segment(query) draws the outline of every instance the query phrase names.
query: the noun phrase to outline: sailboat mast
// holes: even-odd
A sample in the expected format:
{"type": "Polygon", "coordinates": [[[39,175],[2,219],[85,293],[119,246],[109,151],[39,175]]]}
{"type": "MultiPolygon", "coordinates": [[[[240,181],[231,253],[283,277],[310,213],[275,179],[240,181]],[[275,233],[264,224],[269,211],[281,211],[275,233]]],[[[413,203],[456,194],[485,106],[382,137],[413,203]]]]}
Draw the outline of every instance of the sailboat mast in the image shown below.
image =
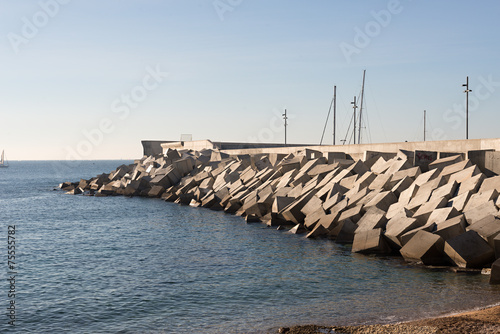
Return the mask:
{"type": "Polygon", "coordinates": [[[362,143],[361,142],[361,138],[362,120],[362,112],[363,108],[364,94],[365,78],[366,70],[364,70],[363,75],[362,87],[361,96],[360,108],[359,115],[359,120],[358,139],[358,144],[362,143]]]}
{"type": "Polygon", "coordinates": [[[336,135],[336,84],[334,87],[333,105],[333,145],[337,144],[336,143],[335,137],[336,135]]]}

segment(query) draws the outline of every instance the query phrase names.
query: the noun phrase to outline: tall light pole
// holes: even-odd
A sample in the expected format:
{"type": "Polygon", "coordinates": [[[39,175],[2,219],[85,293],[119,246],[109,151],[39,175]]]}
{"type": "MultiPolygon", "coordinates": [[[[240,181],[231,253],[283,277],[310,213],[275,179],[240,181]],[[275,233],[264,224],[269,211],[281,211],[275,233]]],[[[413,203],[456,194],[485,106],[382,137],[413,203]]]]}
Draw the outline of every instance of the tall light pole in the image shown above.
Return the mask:
{"type": "Polygon", "coordinates": [[[356,102],[356,96],[354,96],[354,101],[350,103],[353,105],[354,112],[353,116],[354,130],[354,144],[356,144],[356,111],[357,107],[356,102]]]}
{"type": "Polygon", "coordinates": [[[468,110],[469,100],[468,95],[469,97],[469,92],[471,92],[473,91],[469,89],[469,78],[467,75],[466,83],[461,86],[466,87],[464,93],[466,93],[466,139],[468,139],[468,110]]]}
{"type": "Polygon", "coordinates": [[[285,134],[285,147],[287,144],[287,124],[288,126],[287,121],[288,117],[287,116],[287,111],[286,108],[284,114],[282,114],[284,120],[285,134]]]}

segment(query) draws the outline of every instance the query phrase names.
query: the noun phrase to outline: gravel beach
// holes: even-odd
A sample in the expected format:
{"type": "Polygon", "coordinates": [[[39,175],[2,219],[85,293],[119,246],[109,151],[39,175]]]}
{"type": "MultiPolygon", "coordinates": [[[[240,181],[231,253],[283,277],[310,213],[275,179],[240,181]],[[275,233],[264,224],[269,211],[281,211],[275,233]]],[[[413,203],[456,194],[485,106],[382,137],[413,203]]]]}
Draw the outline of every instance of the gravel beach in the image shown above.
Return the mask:
{"type": "Polygon", "coordinates": [[[456,334],[460,333],[469,334],[493,334],[500,333],[500,305],[495,307],[448,316],[420,320],[403,323],[385,325],[351,326],[344,326],[340,327],[336,326],[329,327],[325,326],[308,325],[304,326],[296,326],[288,328],[280,328],[277,333],[298,334],[314,334],[318,333],[327,334],[333,333],[344,334],[396,334],[407,333],[430,334],[438,333],[441,334],[456,334]]]}

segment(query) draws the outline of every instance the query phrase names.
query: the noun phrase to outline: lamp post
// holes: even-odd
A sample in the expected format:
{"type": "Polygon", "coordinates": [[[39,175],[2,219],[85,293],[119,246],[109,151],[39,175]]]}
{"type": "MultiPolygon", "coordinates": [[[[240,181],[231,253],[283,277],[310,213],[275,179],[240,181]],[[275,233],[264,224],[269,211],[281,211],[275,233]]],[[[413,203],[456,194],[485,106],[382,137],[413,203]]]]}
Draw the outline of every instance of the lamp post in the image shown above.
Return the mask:
{"type": "Polygon", "coordinates": [[[466,83],[462,85],[465,89],[464,93],[466,93],[466,139],[468,139],[468,108],[469,100],[468,95],[469,97],[469,92],[471,92],[473,91],[469,89],[469,78],[467,75],[466,82],[466,83]]]}
{"type": "Polygon", "coordinates": [[[353,105],[354,112],[353,116],[354,124],[354,144],[356,144],[356,111],[357,107],[356,102],[356,96],[354,96],[354,101],[350,103],[353,105]]]}

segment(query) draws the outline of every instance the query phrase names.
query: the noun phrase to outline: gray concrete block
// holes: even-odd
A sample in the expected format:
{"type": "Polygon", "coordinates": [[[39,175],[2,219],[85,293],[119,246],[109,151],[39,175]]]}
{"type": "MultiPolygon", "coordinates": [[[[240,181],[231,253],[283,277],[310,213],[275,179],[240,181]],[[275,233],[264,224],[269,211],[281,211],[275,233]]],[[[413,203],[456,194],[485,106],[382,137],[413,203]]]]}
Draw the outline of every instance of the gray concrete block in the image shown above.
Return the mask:
{"type": "Polygon", "coordinates": [[[370,207],[365,213],[357,223],[359,228],[355,231],[358,233],[362,231],[371,230],[379,228],[385,229],[387,223],[387,219],[384,211],[379,209],[376,207],[370,207]]]}
{"type": "Polygon", "coordinates": [[[311,238],[326,237],[329,233],[329,232],[324,226],[320,224],[316,224],[316,225],[313,230],[306,235],[307,238],[311,238]]]}
{"type": "Polygon", "coordinates": [[[355,234],[353,239],[352,252],[356,253],[375,254],[387,254],[391,252],[391,249],[387,243],[383,236],[383,231],[380,227],[376,229],[359,231],[361,232],[355,234]]]}
{"type": "MultiPolygon", "coordinates": [[[[342,200],[344,196],[342,194],[338,193],[334,195],[326,200],[323,204],[323,209],[326,211],[330,210],[342,200]]],[[[346,204],[347,206],[347,202],[346,200],[346,204]]]]}
{"type": "Polygon", "coordinates": [[[498,193],[496,189],[492,189],[484,191],[472,195],[466,205],[463,211],[467,211],[487,202],[490,201],[496,202],[497,199],[499,194],[498,193]]]}
{"type": "Polygon", "coordinates": [[[364,210],[362,205],[358,205],[354,207],[346,210],[341,213],[339,219],[340,221],[348,219],[354,223],[356,223],[360,220],[364,213],[364,210]]]}
{"type": "Polygon", "coordinates": [[[401,192],[400,193],[398,200],[399,203],[406,206],[416,195],[417,194],[420,187],[414,182],[406,189],[401,192]]]}
{"type": "Polygon", "coordinates": [[[349,219],[345,219],[343,220],[339,220],[338,224],[332,229],[328,235],[329,239],[334,239],[336,243],[346,244],[348,243],[352,243],[354,238],[355,232],[357,228],[357,225],[349,219]]]}
{"type": "Polygon", "coordinates": [[[457,181],[455,182],[461,183],[474,176],[481,174],[481,172],[477,166],[473,165],[469,167],[462,170],[449,175],[448,180],[448,182],[457,181]]]}
{"type": "Polygon", "coordinates": [[[388,174],[394,174],[399,171],[411,168],[414,166],[407,159],[403,159],[395,158],[394,159],[387,161],[390,163],[390,167],[383,173],[388,174]]]}
{"type": "Polygon", "coordinates": [[[479,235],[485,239],[492,248],[495,248],[494,238],[500,234],[500,220],[497,216],[489,215],[484,218],[474,223],[466,228],[467,231],[476,231],[479,235]]]}
{"type": "Polygon", "coordinates": [[[465,180],[461,182],[459,189],[458,194],[461,194],[469,191],[473,193],[474,193],[478,192],[485,178],[484,174],[480,173],[465,180]]]}
{"type": "Polygon", "coordinates": [[[301,211],[304,215],[305,216],[321,208],[322,210],[323,201],[322,201],[316,196],[312,196],[302,208],[301,211]]]}
{"type": "Polygon", "coordinates": [[[376,195],[372,200],[368,202],[365,206],[367,209],[371,207],[376,207],[384,211],[387,211],[392,204],[397,202],[398,200],[396,196],[390,191],[385,191],[376,195]]]}
{"type": "Polygon", "coordinates": [[[358,185],[362,188],[368,187],[375,179],[377,176],[378,175],[374,173],[369,171],[365,173],[355,181],[355,186],[358,185]]]}
{"type": "Polygon", "coordinates": [[[406,176],[402,179],[391,188],[390,191],[392,192],[399,198],[402,192],[406,190],[413,184],[414,180],[411,178],[407,176],[406,176]]]}
{"type": "Polygon", "coordinates": [[[500,284],[500,259],[498,259],[492,264],[491,269],[491,273],[489,281],[490,284],[494,284],[495,285],[500,284]]]}
{"type": "Polygon", "coordinates": [[[387,222],[385,236],[390,243],[391,247],[398,249],[402,247],[401,238],[402,235],[409,231],[422,226],[422,224],[414,218],[400,217],[396,216],[387,222]]]}
{"type": "Polygon", "coordinates": [[[289,230],[290,233],[295,234],[302,234],[307,232],[308,231],[304,228],[303,224],[296,224],[293,228],[289,230]]]}
{"type": "Polygon", "coordinates": [[[287,220],[296,224],[298,223],[302,223],[305,217],[301,210],[309,201],[315,194],[317,192],[313,191],[309,193],[295,200],[295,201],[282,211],[283,218],[287,220]]]}
{"type": "Polygon", "coordinates": [[[496,216],[498,213],[498,209],[495,205],[493,201],[489,201],[476,207],[469,210],[465,211],[464,212],[465,217],[468,224],[471,225],[480,220],[488,216],[488,215],[492,215],[496,216]]]}
{"type": "Polygon", "coordinates": [[[323,225],[327,230],[331,231],[337,225],[338,221],[339,214],[328,214],[321,217],[317,223],[323,225]]]}
{"type": "Polygon", "coordinates": [[[419,186],[426,184],[426,183],[435,179],[439,177],[440,172],[438,169],[434,169],[432,170],[428,170],[430,171],[420,174],[415,180],[415,184],[419,186]]]}
{"type": "MultiPolygon", "coordinates": [[[[385,173],[387,170],[391,165],[391,163],[386,160],[382,157],[381,157],[374,163],[373,163],[371,167],[370,166],[371,171],[376,173],[379,174],[385,173]]],[[[394,159],[390,159],[391,161],[394,159]]]]}
{"type": "Polygon", "coordinates": [[[423,231],[431,233],[436,229],[436,224],[434,223],[430,223],[432,224],[427,224],[425,225],[409,231],[403,234],[400,239],[403,246],[405,246],[419,231],[423,231]]]}
{"type": "Polygon", "coordinates": [[[436,230],[432,232],[440,236],[445,240],[453,238],[466,232],[465,228],[466,224],[465,218],[462,213],[461,215],[454,217],[442,222],[436,224],[436,230]]]}
{"type": "Polygon", "coordinates": [[[457,211],[462,212],[466,205],[472,194],[472,193],[473,192],[470,191],[463,193],[449,200],[447,206],[451,206],[457,210],[457,211]]]}
{"type": "Polygon", "coordinates": [[[149,191],[147,196],[150,197],[155,198],[159,198],[165,192],[165,188],[161,186],[153,186],[149,191]]]}
{"type": "Polygon", "coordinates": [[[435,223],[438,224],[446,221],[450,219],[458,216],[462,214],[452,207],[442,207],[444,208],[439,208],[433,211],[430,215],[426,223],[427,224],[435,223]]]}
{"type": "Polygon", "coordinates": [[[395,186],[398,183],[405,178],[410,178],[414,181],[421,173],[420,167],[416,166],[417,167],[414,167],[398,171],[392,176],[389,186],[391,188],[395,186]]]}
{"type": "Polygon", "coordinates": [[[422,230],[418,232],[401,248],[400,252],[406,262],[420,262],[426,265],[440,265],[445,263],[444,256],[444,240],[439,236],[422,230]]]}
{"type": "Polygon", "coordinates": [[[480,268],[485,265],[492,262],[494,259],[494,252],[490,245],[475,231],[468,231],[456,237],[446,240],[444,250],[454,265],[463,268],[480,268]]]}
{"type": "Polygon", "coordinates": [[[313,177],[316,176],[324,177],[339,167],[335,164],[318,164],[315,166],[307,172],[309,176],[313,177]]]}
{"type": "Polygon", "coordinates": [[[430,216],[434,210],[445,207],[447,205],[448,201],[445,197],[444,197],[433,199],[421,205],[415,213],[414,212],[413,218],[417,219],[422,225],[426,224],[430,216]]]}
{"type": "Polygon", "coordinates": [[[369,171],[368,167],[360,160],[357,160],[357,161],[346,169],[352,173],[361,176],[365,173],[369,171]]]}
{"type": "Polygon", "coordinates": [[[414,163],[413,161],[414,166],[418,166],[422,168],[422,170],[426,171],[429,170],[429,164],[437,160],[437,157],[438,153],[433,151],[425,151],[418,150],[414,151],[414,163]]]}
{"type": "Polygon", "coordinates": [[[452,175],[456,173],[462,172],[472,166],[471,161],[467,159],[444,167],[441,172],[441,176],[446,178],[446,180],[449,180],[451,176],[452,175]]]}
{"type": "Polygon", "coordinates": [[[272,206],[272,210],[271,212],[275,213],[279,213],[292,203],[294,200],[295,202],[295,198],[291,197],[276,196],[274,199],[272,206]]]}
{"type": "Polygon", "coordinates": [[[328,164],[332,164],[339,160],[345,160],[346,158],[346,154],[342,152],[328,152],[327,155],[328,164]]]}
{"type": "Polygon", "coordinates": [[[496,189],[494,190],[500,191],[500,176],[497,176],[493,177],[485,178],[480,188],[479,192],[483,192],[489,190],[496,189]]]}
{"type": "Polygon", "coordinates": [[[374,180],[367,187],[371,190],[391,190],[389,186],[392,175],[388,174],[378,174],[374,180]]]}
{"type": "Polygon", "coordinates": [[[411,217],[413,216],[413,212],[407,209],[403,203],[397,202],[390,206],[386,213],[386,218],[389,220],[395,217],[411,217]]]}
{"type": "Polygon", "coordinates": [[[458,194],[458,183],[455,181],[453,181],[433,190],[431,194],[430,200],[432,200],[438,198],[444,197],[448,200],[454,197],[458,194]]]}
{"type": "Polygon", "coordinates": [[[345,196],[347,198],[348,202],[347,208],[349,209],[354,207],[361,203],[364,200],[369,198],[371,199],[372,198],[371,193],[376,194],[376,192],[368,190],[367,188],[364,188],[356,192],[355,191],[346,193],[345,196]]]}
{"type": "Polygon", "coordinates": [[[326,216],[326,214],[322,207],[320,207],[315,211],[307,215],[306,216],[304,220],[304,225],[308,230],[312,230],[315,226],[320,220],[321,219],[326,216]]]}
{"type": "Polygon", "coordinates": [[[462,156],[460,155],[452,155],[452,156],[441,158],[436,160],[429,164],[429,170],[435,169],[442,170],[447,166],[449,166],[455,164],[464,160],[462,156]]]}
{"type": "Polygon", "coordinates": [[[500,234],[494,238],[494,242],[495,256],[497,259],[500,258],[500,234]]]}
{"type": "Polygon", "coordinates": [[[349,176],[344,178],[339,182],[340,186],[345,187],[343,188],[349,189],[353,188],[357,179],[358,179],[359,175],[355,174],[356,175],[349,176]]]}

